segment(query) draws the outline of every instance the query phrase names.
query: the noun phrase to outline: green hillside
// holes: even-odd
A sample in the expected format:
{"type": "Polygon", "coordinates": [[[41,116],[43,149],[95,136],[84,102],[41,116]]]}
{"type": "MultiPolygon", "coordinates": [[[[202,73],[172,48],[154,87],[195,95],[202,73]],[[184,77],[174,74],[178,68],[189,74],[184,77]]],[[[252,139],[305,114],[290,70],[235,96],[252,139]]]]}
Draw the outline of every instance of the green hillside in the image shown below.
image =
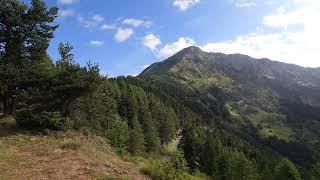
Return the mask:
{"type": "MultiPolygon", "coordinates": [[[[217,53],[207,53],[202,51],[196,47],[191,47],[181,51],[163,62],[152,65],[141,74],[141,77],[159,76],[172,79],[178,83],[187,85],[197,90],[210,93],[210,88],[216,87],[223,91],[227,101],[229,113],[240,123],[249,123],[255,127],[260,133],[263,136],[275,135],[284,140],[297,140],[301,138],[301,134],[309,135],[318,138],[320,134],[319,130],[320,120],[319,111],[320,113],[320,77],[317,69],[306,68],[272,61],[265,59],[254,59],[247,56],[238,54],[228,55],[217,53]]],[[[306,136],[304,140],[313,139],[306,136]]]]}
{"type": "Polygon", "coordinates": [[[80,65],[73,52],[73,46],[68,42],[60,43],[58,49],[60,57],[57,61],[52,60],[46,52],[58,26],[54,24],[58,14],[58,7],[48,7],[43,0],[32,0],[29,5],[18,0],[0,1],[0,157],[0,179],[158,179],[162,180],[173,179],[264,180],[298,180],[305,179],[316,180],[320,176],[320,70],[271,61],[266,59],[256,59],[240,54],[228,55],[217,53],[207,53],[196,47],[186,48],[164,61],[153,64],[136,77],[131,76],[110,78],[102,75],[98,64],[80,65]]]}

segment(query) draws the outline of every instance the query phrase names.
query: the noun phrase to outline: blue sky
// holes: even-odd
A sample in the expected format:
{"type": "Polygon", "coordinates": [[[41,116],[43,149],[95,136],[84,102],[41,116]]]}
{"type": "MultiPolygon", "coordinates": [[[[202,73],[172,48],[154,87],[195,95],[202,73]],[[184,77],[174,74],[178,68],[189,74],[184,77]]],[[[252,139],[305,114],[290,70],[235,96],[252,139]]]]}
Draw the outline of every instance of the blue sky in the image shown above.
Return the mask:
{"type": "Polygon", "coordinates": [[[134,0],[45,0],[50,6],[55,5],[60,8],[59,17],[56,22],[61,26],[55,33],[55,37],[52,41],[49,51],[50,56],[55,60],[59,58],[57,48],[59,42],[70,42],[74,47],[74,51],[77,62],[84,64],[88,61],[99,63],[102,73],[112,77],[120,75],[137,75],[147,66],[157,61],[161,61],[180,50],[191,45],[196,45],[208,52],[239,53],[247,54],[257,58],[265,57],[285,62],[311,67],[319,67],[318,53],[320,49],[316,43],[319,39],[319,21],[314,21],[318,16],[320,20],[320,5],[319,0],[134,0]]]}

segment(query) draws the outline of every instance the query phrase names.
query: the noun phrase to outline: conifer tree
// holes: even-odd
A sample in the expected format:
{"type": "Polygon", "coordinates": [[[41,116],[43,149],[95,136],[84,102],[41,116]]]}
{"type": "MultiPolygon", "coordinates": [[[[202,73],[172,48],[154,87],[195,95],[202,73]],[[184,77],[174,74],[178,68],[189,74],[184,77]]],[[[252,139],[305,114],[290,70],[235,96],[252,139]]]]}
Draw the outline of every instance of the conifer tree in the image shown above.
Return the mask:
{"type": "Polygon", "coordinates": [[[274,179],[277,180],[289,179],[292,180],[301,180],[301,177],[299,172],[293,163],[287,159],[284,159],[279,162],[279,163],[275,168],[275,174],[274,179]]]}
{"type": "Polygon", "coordinates": [[[70,116],[71,110],[71,103],[79,97],[84,96],[94,91],[98,86],[101,81],[98,65],[93,65],[89,62],[86,67],[82,67],[74,61],[74,56],[72,52],[73,47],[68,43],[59,43],[59,50],[61,58],[56,64],[56,73],[52,88],[55,95],[55,98],[57,102],[57,106],[61,109],[62,114],[67,117],[70,116]]]}
{"type": "Polygon", "coordinates": [[[160,148],[160,138],[159,138],[157,130],[151,118],[151,117],[147,119],[144,122],[144,131],[146,150],[148,152],[158,152],[160,148]]]}
{"type": "MultiPolygon", "coordinates": [[[[112,146],[116,148],[119,151],[117,152],[122,152],[125,150],[127,142],[128,142],[129,136],[129,130],[128,126],[126,122],[120,119],[120,117],[118,117],[108,122],[110,123],[108,129],[106,130],[107,132],[107,137],[110,141],[112,146]]],[[[131,135],[136,135],[134,134],[130,134],[131,135]]],[[[137,152],[136,150],[134,153],[137,152]]],[[[137,148],[138,149],[141,147],[137,148]]],[[[132,143],[134,143],[133,141],[132,143]]]]}
{"type": "Polygon", "coordinates": [[[204,168],[208,175],[214,175],[218,173],[218,159],[220,156],[222,152],[222,149],[220,141],[216,140],[213,135],[212,133],[207,133],[206,143],[204,145],[202,152],[201,162],[203,163],[204,168]]]}
{"type": "Polygon", "coordinates": [[[149,111],[147,95],[142,91],[138,91],[140,92],[138,95],[138,117],[139,121],[142,125],[143,130],[145,138],[146,151],[149,152],[157,152],[160,148],[160,140],[158,134],[158,130],[157,130],[154,122],[149,111]]]}
{"type": "Polygon", "coordinates": [[[38,63],[42,61],[46,56],[46,51],[49,45],[50,40],[53,38],[53,33],[58,26],[52,24],[57,16],[58,8],[56,7],[48,8],[46,4],[41,0],[32,0],[30,6],[17,0],[2,0],[0,3],[0,69],[1,67],[0,76],[0,84],[5,85],[4,92],[2,92],[2,96],[7,114],[16,115],[17,97],[22,90],[26,90],[33,87],[38,84],[39,75],[40,69],[36,69],[38,63]]]}
{"type": "Polygon", "coordinates": [[[311,172],[311,178],[309,179],[315,180],[320,177],[320,162],[319,162],[314,165],[313,166],[311,172]]]}
{"type": "Polygon", "coordinates": [[[129,85],[127,91],[127,115],[126,117],[128,121],[129,126],[132,128],[134,127],[136,122],[133,121],[139,120],[138,119],[138,110],[136,94],[135,88],[133,86],[129,85]]]}
{"type": "Polygon", "coordinates": [[[132,127],[130,127],[129,132],[128,146],[128,150],[131,154],[136,155],[140,154],[144,152],[145,152],[145,144],[143,132],[142,128],[139,122],[135,117],[133,120],[132,118],[132,127]]]}

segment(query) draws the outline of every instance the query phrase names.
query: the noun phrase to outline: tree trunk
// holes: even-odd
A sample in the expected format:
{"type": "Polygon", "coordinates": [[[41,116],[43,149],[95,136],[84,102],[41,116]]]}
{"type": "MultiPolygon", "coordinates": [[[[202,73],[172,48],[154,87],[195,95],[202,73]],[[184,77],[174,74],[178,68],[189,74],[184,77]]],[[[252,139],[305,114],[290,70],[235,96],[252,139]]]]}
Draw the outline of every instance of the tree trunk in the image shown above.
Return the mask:
{"type": "Polygon", "coordinates": [[[14,116],[16,116],[16,103],[17,105],[16,96],[14,95],[11,97],[10,98],[8,102],[8,107],[9,113],[7,114],[14,116]]]}
{"type": "Polygon", "coordinates": [[[12,105],[11,110],[11,116],[12,114],[15,118],[16,114],[16,108],[17,102],[15,94],[12,98],[12,100],[11,104],[12,102],[11,107],[12,105]]]}
{"type": "Polygon", "coordinates": [[[4,115],[8,115],[8,100],[9,99],[5,98],[3,100],[3,113],[4,115]]]}
{"type": "Polygon", "coordinates": [[[3,114],[4,114],[4,103],[5,105],[3,97],[1,103],[0,101],[1,105],[0,103],[0,108],[3,114]]]}
{"type": "Polygon", "coordinates": [[[63,113],[63,114],[65,117],[69,117],[70,113],[70,102],[71,104],[72,100],[67,100],[64,106],[63,113]]]}

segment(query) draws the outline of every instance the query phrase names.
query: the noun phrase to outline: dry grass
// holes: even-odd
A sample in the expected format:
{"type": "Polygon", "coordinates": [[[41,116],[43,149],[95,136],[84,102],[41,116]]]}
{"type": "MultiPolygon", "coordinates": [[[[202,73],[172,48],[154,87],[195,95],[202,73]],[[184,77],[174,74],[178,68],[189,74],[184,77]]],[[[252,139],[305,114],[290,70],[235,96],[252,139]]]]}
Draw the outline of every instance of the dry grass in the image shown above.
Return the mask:
{"type": "MultiPolygon", "coordinates": [[[[72,131],[65,133],[52,133],[48,136],[38,135],[33,135],[29,133],[23,133],[18,131],[12,134],[7,132],[0,137],[0,179],[86,179],[149,179],[140,172],[140,167],[132,162],[126,161],[115,154],[105,140],[101,138],[93,136],[91,137],[86,133],[72,131]]],[[[3,125],[0,129],[1,132],[4,127],[3,125]]]]}

